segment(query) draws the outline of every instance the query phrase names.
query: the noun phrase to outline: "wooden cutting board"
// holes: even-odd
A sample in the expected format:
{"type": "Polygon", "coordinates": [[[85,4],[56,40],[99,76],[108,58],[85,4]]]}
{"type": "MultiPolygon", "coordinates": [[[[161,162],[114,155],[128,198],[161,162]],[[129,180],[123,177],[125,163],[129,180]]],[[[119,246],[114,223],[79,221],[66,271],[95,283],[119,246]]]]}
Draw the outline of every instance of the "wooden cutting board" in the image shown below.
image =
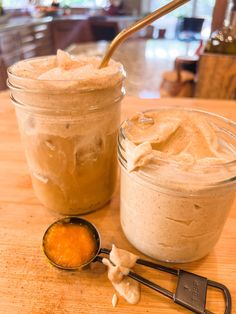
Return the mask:
{"type": "MultiPolygon", "coordinates": [[[[134,314],[153,313],[163,314],[190,313],[167,299],[143,286],[142,289],[142,296],[138,305],[129,305],[120,297],[117,307],[113,308],[111,302],[114,290],[107,278],[105,266],[98,264],[93,264],[91,268],[80,272],[68,272],[59,270],[49,265],[41,252],[41,242],[43,234],[49,224],[59,217],[42,206],[36,198],[33,191],[20,139],[13,106],[10,104],[8,92],[0,93],[0,113],[1,117],[0,130],[0,314],[50,314],[89,313],[93,314],[116,313],[134,314]]],[[[205,258],[197,262],[180,265],[183,269],[195,272],[210,279],[224,283],[231,291],[234,303],[236,299],[236,202],[234,204],[220,240],[212,252],[205,258]]],[[[236,121],[236,101],[217,101],[185,99],[142,100],[128,97],[124,101],[122,107],[122,118],[132,115],[134,112],[156,107],[170,105],[199,108],[219,113],[236,121]]],[[[121,248],[127,249],[144,257],[129,244],[121,230],[119,219],[119,185],[117,181],[117,188],[111,203],[100,210],[84,217],[94,223],[100,231],[104,247],[110,248],[112,243],[121,248]]],[[[157,271],[148,270],[141,266],[136,266],[136,272],[173,291],[176,285],[175,278],[157,271]]],[[[207,302],[209,310],[215,313],[223,313],[224,304],[221,294],[211,290],[209,293],[207,302]]],[[[236,308],[233,304],[233,313],[236,313],[236,308]]]]}

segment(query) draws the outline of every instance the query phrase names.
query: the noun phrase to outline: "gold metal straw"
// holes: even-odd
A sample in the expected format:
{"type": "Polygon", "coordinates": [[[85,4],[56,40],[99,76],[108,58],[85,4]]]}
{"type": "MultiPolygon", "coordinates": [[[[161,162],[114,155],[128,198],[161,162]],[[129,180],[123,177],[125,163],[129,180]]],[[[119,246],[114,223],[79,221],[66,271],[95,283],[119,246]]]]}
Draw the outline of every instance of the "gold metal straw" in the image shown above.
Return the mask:
{"type": "Polygon", "coordinates": [[[180,6],[191,0],[173,0],[173,1],[151,13],[127,28],[120,32],[113,40],[108,48],[99,68],[102,68],[107,66],[111,57],[115,50],[120,44],[134,33],[141,29],[142,28],[150,24],[156,20],[174,10],[180,6]]]}

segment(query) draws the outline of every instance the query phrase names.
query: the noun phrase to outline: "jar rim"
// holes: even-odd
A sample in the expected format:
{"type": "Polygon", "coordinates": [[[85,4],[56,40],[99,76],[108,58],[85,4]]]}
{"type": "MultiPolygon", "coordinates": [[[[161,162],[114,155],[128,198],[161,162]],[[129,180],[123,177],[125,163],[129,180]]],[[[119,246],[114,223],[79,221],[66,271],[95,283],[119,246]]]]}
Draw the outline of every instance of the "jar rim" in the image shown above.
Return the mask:
{"type": "MultiPolygon", "coordinates": [[[[52,108],[42,107],[38,106],[26,105],[19,101],[15,99],[12,93],[10,93],[10,97],[11,101],[14,105],[14,106],[24,110],[33,112],[41,114],[45,113],[49,114],[51,113],[54,117],[57,112],[61,115],[66,115],[70,114],[70,115],[78,113],[81,113],[82,110],[79,108],[65,108],[67,109],[59,108],[52,108]]],[[[104,101],[104,106],[101,107],[91,106],[85,109],[86,113],[92,113],[101,111],[110,106],[110,103],[106,104],[104,101]]],[[[125,95],[125,90],[126,89],[122,88],[119,97],[114,98],[112,102],[112,104],[116,104],[120,102],[122,102],[121,101],[125,95]]]]}

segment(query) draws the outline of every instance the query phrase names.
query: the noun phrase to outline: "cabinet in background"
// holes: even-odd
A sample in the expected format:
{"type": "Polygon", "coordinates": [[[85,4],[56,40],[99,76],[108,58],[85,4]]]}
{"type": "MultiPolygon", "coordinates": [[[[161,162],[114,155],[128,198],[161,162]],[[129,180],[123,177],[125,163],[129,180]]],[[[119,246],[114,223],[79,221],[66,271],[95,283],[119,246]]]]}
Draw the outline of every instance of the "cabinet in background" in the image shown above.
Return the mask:
{"type": "Polygon", "coordinates": [[[64,19],[62,20],[56,20],[52,22],[52,30],[54,46],[54,51],[55,53],[57,49],[65,49],[73,43],[87,42],[92,41],[93,38],[91,32],[90,26],[88,20],[76,20],[70,19],[66,20],[64,19]]]}
{"type": "Polygon", "coordinates": [[[0,34],[0,64],[1,68],[0,73],[0,88],[1,90],[6,88],[7,70],[8,67],[14,63],[22,59],[21,51],[20,46],[21,48],[21,40],[20,35],[18,31],[11,31],[9,32],[5,32],[0,34]]]}
{"type": "Polygon", "coordinates": [[[49,55],[53,53],[52,27],[50,23],[39,23],[37,24],[31,24],[26,26],[22,26],[17,29],[16,28],[9,30],[4,31],[0,33],[0,75],[0,90],[6,89],[7,68],[16,62],[29,58],[38,56],[49,55]]]}

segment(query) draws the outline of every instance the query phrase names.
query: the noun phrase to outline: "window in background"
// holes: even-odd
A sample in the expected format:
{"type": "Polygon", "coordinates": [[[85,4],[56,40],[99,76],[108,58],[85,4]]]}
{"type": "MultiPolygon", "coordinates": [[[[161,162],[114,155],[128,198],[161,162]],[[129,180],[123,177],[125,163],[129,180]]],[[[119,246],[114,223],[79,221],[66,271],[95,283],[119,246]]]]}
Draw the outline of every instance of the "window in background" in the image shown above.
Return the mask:
{"type": "MultiPolygon", "coordinates": [[[[100,7],[104,7],[107,5],[108,1],[106,0],[61,0],[59,2],[61,6],[79,7],[86,7],[91,8],[100,7]]],[[[43,5],[50,5],[52,1],[53,0],[42,0],[43,5]]]]}
{"type": "Polygon", "coordinates": [[[202,36],[204,39],[208,39],[210,35],[211,31],[211,25],[213,9],[215,4],[215,0],[208,0],[200,1],[202,0],[197,0],[196,3],[196,9],[195,16],[205,18],[205,20],[202,31],[202,36]]]}
{"type": "MultiPolygon", "coordinates": [[[[91,8],[100,7],[105,7],[109,1],[105,0],[62,0],[60,1],[59,1],[61,6],[63,6],[67,5],[73,7],[87,7],[91,8]]],[[[27,7],[30,1],[26,0],[3,0],[2,3],[4,8],[11,9],[22,9],[27,7]]],[[[42,4],[40,5],[44,5],[48,6],[51,5],[52,1],[53,0],[43,0],[39,1],[35,2],[42,4]]]]}
{"type": "MultiPolygon", "coordinates": [[[[178,16],[179,17],[200,17],[205,19],[201,35],[203,39],[207,39],[210,35],[211,25],[212,13],[215,1],[216,0],[192,0],[192,1],[182,6],[166,16],[163,17],[154,23],[155,27],[161,29],[165,24],[166,32],[166,36],[169,38],[175,38],[175,29],[178,16]]],[[[150,8],[152,12],[159,7],[167,4],[170,0],[160,0],[158,1],[154,0],[150,0],[150,8]]]]}
{"type": "MultiPolygon", "coordinates": [[[[195,1],[190,1],[190,2],[182,6],[175,10],[171,13],[166,16],[166,17],[171,16],[177,17],[180,16],[184,16],[188,17],[192,16],[192,13],[194,5],[193,2],[195,1]]],[[[161,0],[157,1],[155,0],[151,0],[151,10],[153,11],[158,8],[170,2],[169,0],[161,0]]]]}
{"type": "Polygon", "coordinates": [[[28,0],[3,0],[2,3],[3,7],[7,9],[19,9],[26,8],[29,3],[28,0]]]}
{"type": "Polygon", "coordinates": [[[77,6],[80,7],[92,7],[92,8],[96,6],[96,1],[94,0],[61,0],[63,1],[59,1],[61,6],[67,5],[71,7],[77,6]]]}

